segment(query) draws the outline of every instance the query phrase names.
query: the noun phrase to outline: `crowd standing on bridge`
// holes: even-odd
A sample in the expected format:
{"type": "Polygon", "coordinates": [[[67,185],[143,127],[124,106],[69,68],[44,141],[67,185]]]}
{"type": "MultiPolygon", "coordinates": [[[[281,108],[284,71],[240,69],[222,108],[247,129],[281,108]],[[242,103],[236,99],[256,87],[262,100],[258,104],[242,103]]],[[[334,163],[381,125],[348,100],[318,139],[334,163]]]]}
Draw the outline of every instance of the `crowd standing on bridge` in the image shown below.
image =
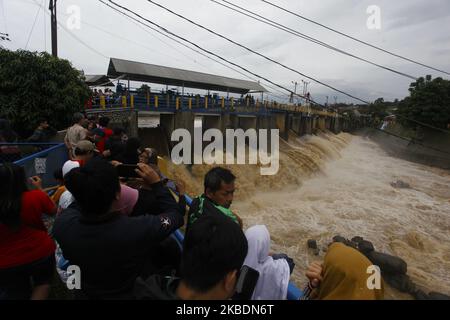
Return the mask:
{"type": "MultiPolygon", "coordinates": [[[[170,180],[170,174],[155,149],[142,147],[138,138],[127,138],[122,128],[109,128],[109,118],[88,119],[81,114],[75,114],[65,137],[70,159],[54,173],[59,185],[51,197],[43,191],[39,177],[31,177],[32,190],[28,187],[24,169],[14,164],[0,165],[0,295],[0,299],[48,299],[56,270],[63,282],[68,281],[68,267],[74,265],[81,269],[81,288],[72,292],[75,299],[286,299],[290,278],[295,266],[294,260],[285,254],[275,254],[270,251],[270,233],[264,225],[253,226],[244,231],[244,221],[232,208],[236,177],[227,168],[215,167],[204,176],[204,194],[194,199],[187,210],[184,182],[170,180]],[[185,236],[182,249],[172,234],[185,225],[185,236]]],[[[367,277],[366,270],[369,261],[357,250],[334,243],[329,249],[324,264],[316,262],[311,264],[306,272],[309,284],[302,299],[383,299],[383,288],[371,290],[362,285],[367,277]]]]}

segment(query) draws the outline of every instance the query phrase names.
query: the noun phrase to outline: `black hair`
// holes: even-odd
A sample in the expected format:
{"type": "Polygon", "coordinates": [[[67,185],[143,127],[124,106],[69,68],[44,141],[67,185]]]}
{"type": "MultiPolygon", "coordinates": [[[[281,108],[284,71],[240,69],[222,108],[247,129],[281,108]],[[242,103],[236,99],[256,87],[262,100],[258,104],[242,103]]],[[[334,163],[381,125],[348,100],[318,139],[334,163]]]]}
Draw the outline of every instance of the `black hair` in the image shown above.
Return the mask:
{"type": "Polygon", "coordinates": [[[97,121],[97,117],[94,115],[89,115],[87,119],[90,121],[92,121],[96,122],[97,121]]]}
{"type": "Polygon", "coordinates": [[[83,156],[94,153],[94,151],[92,150],[86,151],[88,150],[83,150],[77,147],[75,147],[73,152],[75,156],[83,156]]]}
{"type": "Polygon", "coordinates": [[[118,136],[119,136],[125,133],[125,130],[124,129],[120,127],[117,127],[113,129],[113,135],[118,136]]]}
{"type": "Polygon", "coordinates": [[[247,239],[238,224],[223,215],[215,213],[215,214],[202,215],[190,228],[186,235],[184,242],[181,266],[181,273],[182,281],[190,288],[200,293],[204,293],[216,286],[229,272],[240,270],[247,254],[248,248],[247,239]]]}
{"type": "Polygon", "coordinates": [[[123,156],[122,162],[125,164],[137,164],[139,161],[139,156],[141,144],[140,140],[138,138],[132,137],[133,138],[129,138],[125,144],[124,151],[122,156],[123,156]]]}
{"type": "Polygon", "coordinates": [[[10,163],[6,163],[0,166],[0,222],[11,228],[16,229],[20,226],[21,220],[21,212],[22,194],[28,190],[26,180],[24,168],[18,165],[10,163]]]}
{"type": "Polygon", "coordinates": [[[210,170],[209,170],[204,179],[204,191],[206,194],[206,192],[208,188],[211,192],[215,192],[219,190],[220,190],[222,182],[226,183],[224,184],[229,184],[235,181],[236,177],[234,176],[230,170],[220,167],[216,167],[210,170]]]}
{"type": "Polygon", "coordinates": [[[140,154],[146,153],[148,156],[149,157],[147,165],[148,164],[158,165],[158,153],[156,149],[152,148],[145,148],[140,154]]]}
{"type": "Polygon", "coordinates": [[[81,113],[76,113],[73,115],[72,122],[73,124],[77,124],[78,123],[83,119],[86,117],[81,113]]]}
{"type": "Polygon", "coordinates": [[[110,121],[111,120],[107,117],[103,116],[104,117],[100,117],[98,121],[99,125],[102,127],[107,127],[110,121]]]}
{"type": "Polygon", "coordinates": [[[101,159],[91,159],[85,166],[73,169],[64,177],[66,188],[71,192],[82,211],[83,215],[91,217],[96,217],[104,215],[108,213],[115,198],[120,189],[119,178],[115,168],[107,162],[101,159]]]}
{"type": "Polygon", "coordinates": [[[41,123],[47,122],[48,124],[48,119],[43,117],[41,118],[39,118],[37,123],[39,124],[37,125],[43,124],[41,123]]]}

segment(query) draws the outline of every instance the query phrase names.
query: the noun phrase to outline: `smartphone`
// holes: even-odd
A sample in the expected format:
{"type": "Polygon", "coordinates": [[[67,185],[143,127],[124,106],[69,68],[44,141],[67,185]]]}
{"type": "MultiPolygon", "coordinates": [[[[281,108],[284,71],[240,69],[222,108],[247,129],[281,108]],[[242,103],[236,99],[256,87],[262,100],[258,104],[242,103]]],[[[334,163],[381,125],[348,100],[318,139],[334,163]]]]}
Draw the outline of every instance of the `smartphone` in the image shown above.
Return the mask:
{"type": "Polygon", "coordinates": [[[239,275],[236,285],[236,292],[234,296],[233,295],[233,300],[251,300],[256,285],[259,278],[259,272],[256,270],[245,265],[241,269],[239,275]]]}
{"type": "Polygon", "coordinates": [[[134,178],[139,178],[140,176],[136,173],[135,169],[139,168],[138,167],[137,165],[132,165],[123,164],[116,166],[116,168],[117,172],[119,176],[119,177],[134,178]]]}

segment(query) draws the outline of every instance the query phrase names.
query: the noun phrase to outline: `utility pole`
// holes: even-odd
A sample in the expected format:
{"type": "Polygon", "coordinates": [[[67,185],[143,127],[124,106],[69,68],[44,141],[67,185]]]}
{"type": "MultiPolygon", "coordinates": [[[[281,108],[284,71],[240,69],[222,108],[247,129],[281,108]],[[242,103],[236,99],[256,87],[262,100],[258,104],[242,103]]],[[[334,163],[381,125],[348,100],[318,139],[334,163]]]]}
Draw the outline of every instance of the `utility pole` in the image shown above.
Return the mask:
{"type": "Polygon", "coordinates": [[[336,96],[334,96],[334,101],[335,101],[334,105],[336,106],[337,105],[337,101],[338,97],[336,96]]]}
{"type": "MultiPolygon", "coordinates": [[[[294,93],[296,96],[296,92],[298,83],[293,81],[291,81],[293,85],[294,84],[295,85],[294,89],[294,93]]],[[[294,101],[294,97],[291,93],[291,97],[290,102],[293,103],[294,101]]]]}
{"type": "Polygon", "coordinates": [[[329,96],[326,96],[326,106],[328,106],[329,96]]]}
{"type": "MultiPolygon", "coordinates": [[[[303,96],[306,96],[307,92],[308,92],[307,89],[308,86],[310,82],[309,82],[302,80],[303,86],[303,96]]],[[[305,102],[306,103],[307,103],[306,99],[305,102]]]]}
{"type": "Polygon", "coordinates": [[[57,0],[49,0],[49,9],[51,12],[51,28],[52,48],[52,54],[55,58],[56,57],[58,56],[57,43],[57,15],[56,4],[57,0]]]}

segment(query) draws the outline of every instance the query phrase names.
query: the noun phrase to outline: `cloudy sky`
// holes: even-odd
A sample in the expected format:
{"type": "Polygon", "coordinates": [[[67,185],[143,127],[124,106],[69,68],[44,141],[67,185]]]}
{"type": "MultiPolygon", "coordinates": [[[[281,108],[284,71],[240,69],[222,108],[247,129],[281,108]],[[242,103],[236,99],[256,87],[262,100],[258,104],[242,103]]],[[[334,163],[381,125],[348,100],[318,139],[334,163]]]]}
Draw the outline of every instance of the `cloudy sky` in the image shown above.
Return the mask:
{"type": "MultiPolygon", "coordinates": [[[[207,0],[154,0],[191,19],[305,74],[364,99],[372,101],[379,97],[389,100],[406,97],[411,80],[335,52],[248,18],[207,0]]],[[[270,0],[312,19],[383,48],[450,72],[450,0],[370,0],[270,0]],[[381,29],[371,29],[367,27],[368,16],[367,7],[375,5],[381,9],[381,29]]],[[[58,20],[66,29],[58,28],[59,56],[71,61],[76,68],[83,69],[86,74],[106,74],[109,57],[114,57],[244,79],[248,79],[242,75],[202,56],[120,15],[96,0],[58,0],[58,20]],[[79,7],[81,21],[80,29],[67,29],[71,22],[69,8],[74,5],[79,7]]],[[[313,98],[322,104],[328,95],[331,103],[336,95],[339,101],[351,102],[355,101],[268,61],[219,38],[153,5],[145,0],[113,0],[124,6],[209,50],[214,52],[256,73],[293,90],[293,81],[301,83],[302,79],[311,81],[309,89],[313,98]]],[[[9,49],[24,49],[51,52],[50,26],[48,12],[48,0],[0,0],[0,32],[8,32],[12,41],[1,43],[9,49]],[[38,6],[42,4],[46,12],[38,6]]],[[[329,44],[351,53],[414,76],[431,75],[449,77],[445,75],[379,52],[276,9],[258,0],[228,0],[329,44]]]]}

